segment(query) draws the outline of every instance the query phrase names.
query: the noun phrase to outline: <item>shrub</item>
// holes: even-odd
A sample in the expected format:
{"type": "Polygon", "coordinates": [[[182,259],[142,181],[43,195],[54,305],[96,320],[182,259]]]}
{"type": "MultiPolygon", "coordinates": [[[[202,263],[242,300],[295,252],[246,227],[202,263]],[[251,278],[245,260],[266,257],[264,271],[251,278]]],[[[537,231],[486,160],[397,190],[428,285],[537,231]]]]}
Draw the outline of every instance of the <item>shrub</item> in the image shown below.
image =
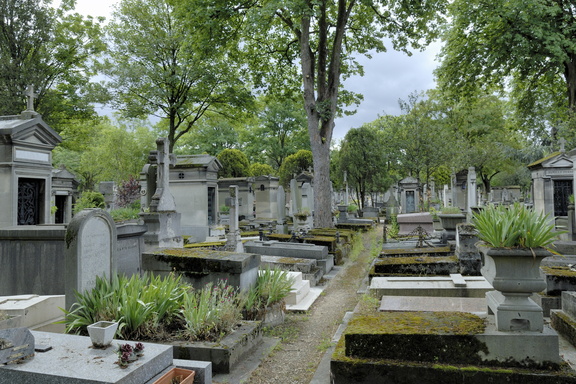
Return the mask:
{"type": "Polygon", "coordinates": [[[287,272],[275,269],[266,268],[259,271],[258,277],[255,286],[250,289],[245,295],[244,300],[244,309],[246,314],[246,318],[250,320],[258,318],[259,314],[263,312],[267,308],[282,301],[291,291],[293,283],[293,279],[289,277],[287,272]]]}
{"type": "Polygon", "coordinates": [[[132,176],[130,178],[120,183],[117,192],[117,205],[120,207],[127,207],[140,200],[140,186],[139,181],[132,176]]]}
{"type": "Polygon", "coordinates": [[[105,208],[105,202],[104,195],[98,192],[94,191],[84,191],[76,202],[73,210],[75,214],[87,208],[105,208]]]}
{"type": "Polygon", "coordinates": [[[489,205],[479,212],[474,213],[472,223],[479,232],[479,239],[487,243],[489,246],[501,248],[529,248],[546,247],[554,242],[562,232],[554,232],[554,219],[543,214],[530,210],[523,205],[517,203],[510,207],[489,205]]]}
{"type": "Polygon", "coordinates": [[[193,341],[198,340],[215,341],[231,331],[241,318],[241,307],[243,302],[236,288],[229,286],[222,281],[215,285],[209,284],[201,290],[195,290],[188,284],[181,282],[180,278],[172,275],[165,277],[146,275],[142,277],[135,275],[129,278],[122,276],[117,276],[112,279],[98,278],[94,289],[83,293],[76,292],[77,301],[69,311],[64,310],[65,316],[66,332],[86,334],[86,326],[101,320],[118,322],[118,339],[137,339],[158,340],[179,338],[193,341]]]}

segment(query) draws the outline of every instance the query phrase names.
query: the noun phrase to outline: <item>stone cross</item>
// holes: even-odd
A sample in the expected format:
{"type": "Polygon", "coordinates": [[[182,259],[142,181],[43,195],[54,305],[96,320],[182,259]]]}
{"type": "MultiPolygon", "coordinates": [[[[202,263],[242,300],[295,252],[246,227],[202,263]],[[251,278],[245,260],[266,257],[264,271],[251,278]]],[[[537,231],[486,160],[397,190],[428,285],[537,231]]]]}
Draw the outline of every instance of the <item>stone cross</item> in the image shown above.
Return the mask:
{"type": "Polygon", "coordinates": [[[27,111],[34,111],[34,101],[38,96],[39,95],[34,93],[34,87],[33,85],[29,85],[26,90],[24,94],[28,97],[27,102],[27,111]]]}
{"type": "Polygon", "coordinates": [[[175,201],[169,189],[169,173],[170,165],[173,165],[175,162],[168,152],[169,144],[169,140],[166,138],[160,138],[156,140],[157,148],[157,175],[156,190],[151,200],[150,209],[152,211],[163,212],[174,211],[176,210],[175,201]]]}
{"type": "Polygon", "coordinates": [[[347,179],[347,173],[348,172],[344,171],[344,180],[343,178],[345,190],[344,199],[344,205],[348,206],[349,204],[349,193],[347,179]]]}
{"type": "Polygon", "coordinates": [[[565,146],[566,142],[565,137],[564,139],[563,137],[559,139],[560,148],[560,152],[565,152],[565,146]]]}

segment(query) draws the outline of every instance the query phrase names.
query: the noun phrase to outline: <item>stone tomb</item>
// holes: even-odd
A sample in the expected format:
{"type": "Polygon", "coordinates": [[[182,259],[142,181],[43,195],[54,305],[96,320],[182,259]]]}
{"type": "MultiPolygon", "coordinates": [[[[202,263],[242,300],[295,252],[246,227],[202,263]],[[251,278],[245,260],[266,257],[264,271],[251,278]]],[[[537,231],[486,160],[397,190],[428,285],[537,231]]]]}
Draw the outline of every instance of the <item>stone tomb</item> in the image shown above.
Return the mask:
{"type": "Polygon", "coordinates": [[[401,214],[397,215],[397,221],[399,226],[399,230],[398,235],[407,235],[415,231],[419,226],[430,235],[434,233],[433,223],[432,216],[429,212],[422,212],[420,213],[413,213],[401,214]]]}
{"type": "Polygon", "coordinates": [[[216,284],[219,280],[226,280],[229,285],[238,287],[242,290],[248,289],[256,283],[260,261],[260,255],[248,253],[240,253],[191,248],[176,249],[159,249],[145,252],[142,256],[143,270],[158,275],[166,276],[173,273],[182,275],[183,280],[192,284],[195,288],[200,289],[210,282],[216,284]]]}
{"type": "Polygon", "coordinates": [[[323,270],[324,274],[325,274],[331,271],[334,265],[334,256],[328,254],[328,248],[324,246],[320,246],[304,243],[285,243],[277,241],[260,241],[252,240],[244,244],[246,252],[255,253],[259,255],[275,256],[299,258],[313,259],[316,260],[318,266],[323,270]]]}
{"type": "Polygon", "coordinates": [[[483,298],[485,293],[493,290],[492,286],[488,283],[484,277],[478,276],[463,276],[459,274],[452,274],[448,277],[376,277],[372,278],[369,288],[370,294],[378,298],[385,296],[428,296],[451,297],[470,297],[483,298]]]}
{"type": "Polygon", "coordinates": [[[83,292],[94,288],[97,277],[113,277],[117,272],[116,245],[116,227],[109,213],[101,209],[86,209],[77,214],[71,222],[66,231],[66,265],[65,284],[66,306],[68,310],[75,301],[74,291],[83,292]]]}

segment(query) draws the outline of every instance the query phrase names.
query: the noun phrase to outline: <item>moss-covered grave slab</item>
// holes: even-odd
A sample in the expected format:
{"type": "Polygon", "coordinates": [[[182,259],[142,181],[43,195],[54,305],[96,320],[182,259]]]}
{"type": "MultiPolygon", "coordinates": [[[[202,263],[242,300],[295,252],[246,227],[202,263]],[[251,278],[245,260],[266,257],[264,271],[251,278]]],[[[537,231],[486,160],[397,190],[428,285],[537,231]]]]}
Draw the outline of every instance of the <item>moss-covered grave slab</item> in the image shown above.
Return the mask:
{"type": "Polygon", "coordinates": [[[576,271],[571,269],[568,265],[557,265],[555,266],[541,266],[540,268],[544,273],[546,277],[547,288],[546,289],[546,295],[559,296],[562,291],[576,291],[576,271]]]}
{"type": "Polygon", "coordinates": [[[369,275],[370,279],[377,276],[432,276],[453,274],[459,272],[459,262],[456,256],[412,256],[408,257],[398,257],[380,258],[375,261],[369,275]]]}
{"type": "Polygon", "coordinates": [[[236,286],[244,290],[255,284],[261,260],[260,255],[248,253],[240,253],[212,250],[200,248],[166,248],[149,251],[142,254],[142,264],[143,270],[159,275],[166,275],[173,273],[181,275],[183,279],[197,288],[202,288],[209,283],[216,283],[220,280],[225,280],[229,285],[236,286]]]}
{"type": "Polygon", "coordinates": [[[382,312],[356,313],[349,322],[340,342],[341,351],[334,354],[338,360],[395,360],[409,362],[441,364],[535,369],[557,371],[561,369],[557,334],[548,327],[542,332],[499,332],[495,330],[493,316],[478,316],[472,313],[458,312],[382,312]]]}
{"type": "Polygon", "coordinates": [[[241,362],[249,353],[253,349],[259,345],[262,341],[262,323],[259,321],[242,321],[240,325],[231,333],[218,342],[173,342],[173,359],[211,361],[213,373],[230,373],[234,366],[241,362]]]}
{"type": "Polygon", "coordinates": [[[425,256],[444,256],[453,255],[454,253],[449,246],[447,247],[437,247],[415,248],[403,248],[385,249],[381,251],[380,257],[396,257],[425,256]]]}

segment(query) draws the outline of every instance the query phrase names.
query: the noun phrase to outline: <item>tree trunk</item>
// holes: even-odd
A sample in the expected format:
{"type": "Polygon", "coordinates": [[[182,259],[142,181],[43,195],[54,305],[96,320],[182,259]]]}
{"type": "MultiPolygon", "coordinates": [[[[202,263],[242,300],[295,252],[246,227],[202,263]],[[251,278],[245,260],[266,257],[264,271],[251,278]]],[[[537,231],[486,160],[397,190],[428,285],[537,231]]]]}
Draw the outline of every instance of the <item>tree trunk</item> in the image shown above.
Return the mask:
{"type": "Polygon", "coordinates": [[[564,67],[565,69],[564,74],[567,87],[568,102],[569,110],[573,112],[576,111],[576,54],[571,53],[568,55],[569,59],[565,62],[564,67]]]}

